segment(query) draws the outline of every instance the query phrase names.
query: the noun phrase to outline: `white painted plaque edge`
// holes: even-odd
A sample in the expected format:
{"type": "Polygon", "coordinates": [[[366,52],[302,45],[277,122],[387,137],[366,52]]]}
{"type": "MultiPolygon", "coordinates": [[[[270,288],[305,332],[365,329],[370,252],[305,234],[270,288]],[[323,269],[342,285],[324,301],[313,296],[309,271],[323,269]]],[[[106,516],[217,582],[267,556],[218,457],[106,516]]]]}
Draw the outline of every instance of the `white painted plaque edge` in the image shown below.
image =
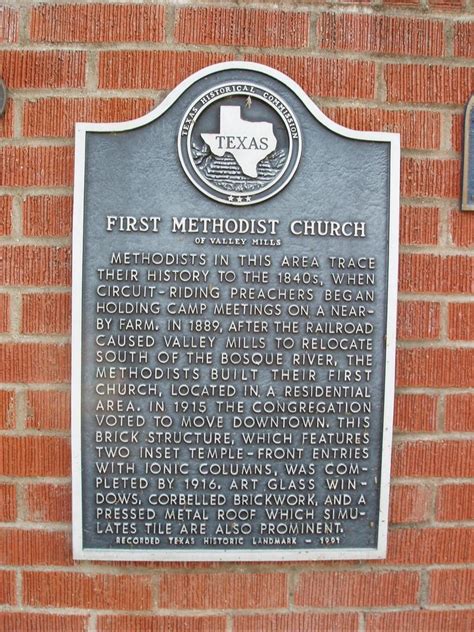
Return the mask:
{"type": "Polygon", "coordinates": [[[386,557],[388,526],[389,493],[395,377],[396,328],[398,271],[400,160],[400,135],[395,133],[358,131],[341,126],[330,119],[321,111],[297,83],[284,74],[267,66],[250,62],[226,62],[207,67],[190,76],[182,82],[155,108],[147,114],[136,119],[117,123],[76,123],[75,134],[75,160],[74,169],[72,311],[71,427],[72,453],[72,504],[73,558],[79,560],[168,561],[275,561],[365,559],[382,559],[386,557]],[[267,551],[262,549],[222,550],[188,549],[182,551],[170,550],[127,550],[87,549],[83,547],[81,452],[81,407],[82,303],[83,238],[86,133],[90,131],[97,132],[119,132],[138,128],[155,120],[174,104],[184,91],[200,79],[225,70],[247,70],[259,72],[280,81],[295,93],[314,117],[328,129],[344,137],[360,140],[390,143],[390,211],[389,224],[385,383],[378,535],[378,548],[356,549],[308,549],[267,551]]]}

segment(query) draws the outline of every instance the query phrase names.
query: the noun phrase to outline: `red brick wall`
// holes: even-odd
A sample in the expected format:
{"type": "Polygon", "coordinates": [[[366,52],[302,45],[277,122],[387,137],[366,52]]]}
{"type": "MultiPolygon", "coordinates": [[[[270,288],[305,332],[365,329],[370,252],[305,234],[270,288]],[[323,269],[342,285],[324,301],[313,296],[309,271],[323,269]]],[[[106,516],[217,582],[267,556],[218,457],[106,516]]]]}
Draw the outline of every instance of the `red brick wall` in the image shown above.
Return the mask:
{"type": "Polygon", "coordinates": [[[474,89],[474,0],[362,0],[358,2],[288,0],[276,3],[265,0],[179,3],[59,4],[22,0],[0,7],[0,72],[11,91],[6,114],[0,122],[0,563],[0,630],[73,631],[77,630],[239,632],[327,630],[461,632],[473,629],[473,465],[472,436],[474,413],[473,376],[473,268],[474,214],[459,212],[462,107],[474,89]],[[74,120],[117,121],[144,114],[186,75],[210,63],[234,59],[257,60],[292,76],[328,115],[350,128],[399,131],[403,146],[398,371],[388,559],[378,562],[222,564],[73,562],[71,558],[69,420],[70,244],[74,120]]]}

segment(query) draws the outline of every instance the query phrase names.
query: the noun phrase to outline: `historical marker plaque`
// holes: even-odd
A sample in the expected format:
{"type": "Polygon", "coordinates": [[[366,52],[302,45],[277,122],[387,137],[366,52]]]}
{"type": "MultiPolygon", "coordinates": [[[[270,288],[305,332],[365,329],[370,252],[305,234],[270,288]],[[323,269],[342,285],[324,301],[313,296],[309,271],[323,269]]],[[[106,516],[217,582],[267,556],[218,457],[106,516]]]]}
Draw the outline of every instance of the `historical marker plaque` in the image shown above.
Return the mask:
{"type": "Polygon", "coordinates": [[[73,425],[74,551],[76,558],[143,560],[264,560],[372,558],[384,556],[386,540],[391,427],[393,399],[398,226],[399,143],[397,134],[356,132],[332,123],[287,76],[257,64],[231,63],[206,68],[181,84],[150,115],[122,124],[77,124],[74,222],[73,425]]]}

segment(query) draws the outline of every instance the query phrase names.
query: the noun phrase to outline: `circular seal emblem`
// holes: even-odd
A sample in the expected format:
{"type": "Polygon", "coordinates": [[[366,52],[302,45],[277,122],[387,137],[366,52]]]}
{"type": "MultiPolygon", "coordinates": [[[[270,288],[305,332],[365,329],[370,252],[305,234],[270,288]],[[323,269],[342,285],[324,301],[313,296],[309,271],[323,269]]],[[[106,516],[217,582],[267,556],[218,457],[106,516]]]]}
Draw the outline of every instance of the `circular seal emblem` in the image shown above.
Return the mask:
{"type": "Polygon", "coordinates": [[[257,203],[272,197],[287,185],[295,173],[301,154],[301,132],[294,114],[283,100],[269,89],[248,82],[228,82],[210,89],[194,101],[185,114],[179,130],[178,145],[179,158],[185,172],[193,184],[207,196],[222,203],[238,206],[244,206],[257,203]]]}

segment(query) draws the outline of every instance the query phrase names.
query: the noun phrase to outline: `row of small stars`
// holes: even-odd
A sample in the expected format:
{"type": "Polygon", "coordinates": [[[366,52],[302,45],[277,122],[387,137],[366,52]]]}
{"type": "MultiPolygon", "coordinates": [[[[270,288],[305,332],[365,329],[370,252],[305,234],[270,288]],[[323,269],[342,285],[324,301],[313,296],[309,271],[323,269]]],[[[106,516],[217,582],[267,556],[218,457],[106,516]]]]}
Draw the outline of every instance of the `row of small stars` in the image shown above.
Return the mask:
{"type": "MultiPolygon", "coordinates": [[[[244,198],[241,196],[233,197],[235,196],[232,195],[228,196],[228,201],[231,202],[235,201],[239,203],[243,202],[244,200],[244,198]]],[[[244,201],[249,202],[251,201],[251,196],[246,196],[244,201]]]]}

